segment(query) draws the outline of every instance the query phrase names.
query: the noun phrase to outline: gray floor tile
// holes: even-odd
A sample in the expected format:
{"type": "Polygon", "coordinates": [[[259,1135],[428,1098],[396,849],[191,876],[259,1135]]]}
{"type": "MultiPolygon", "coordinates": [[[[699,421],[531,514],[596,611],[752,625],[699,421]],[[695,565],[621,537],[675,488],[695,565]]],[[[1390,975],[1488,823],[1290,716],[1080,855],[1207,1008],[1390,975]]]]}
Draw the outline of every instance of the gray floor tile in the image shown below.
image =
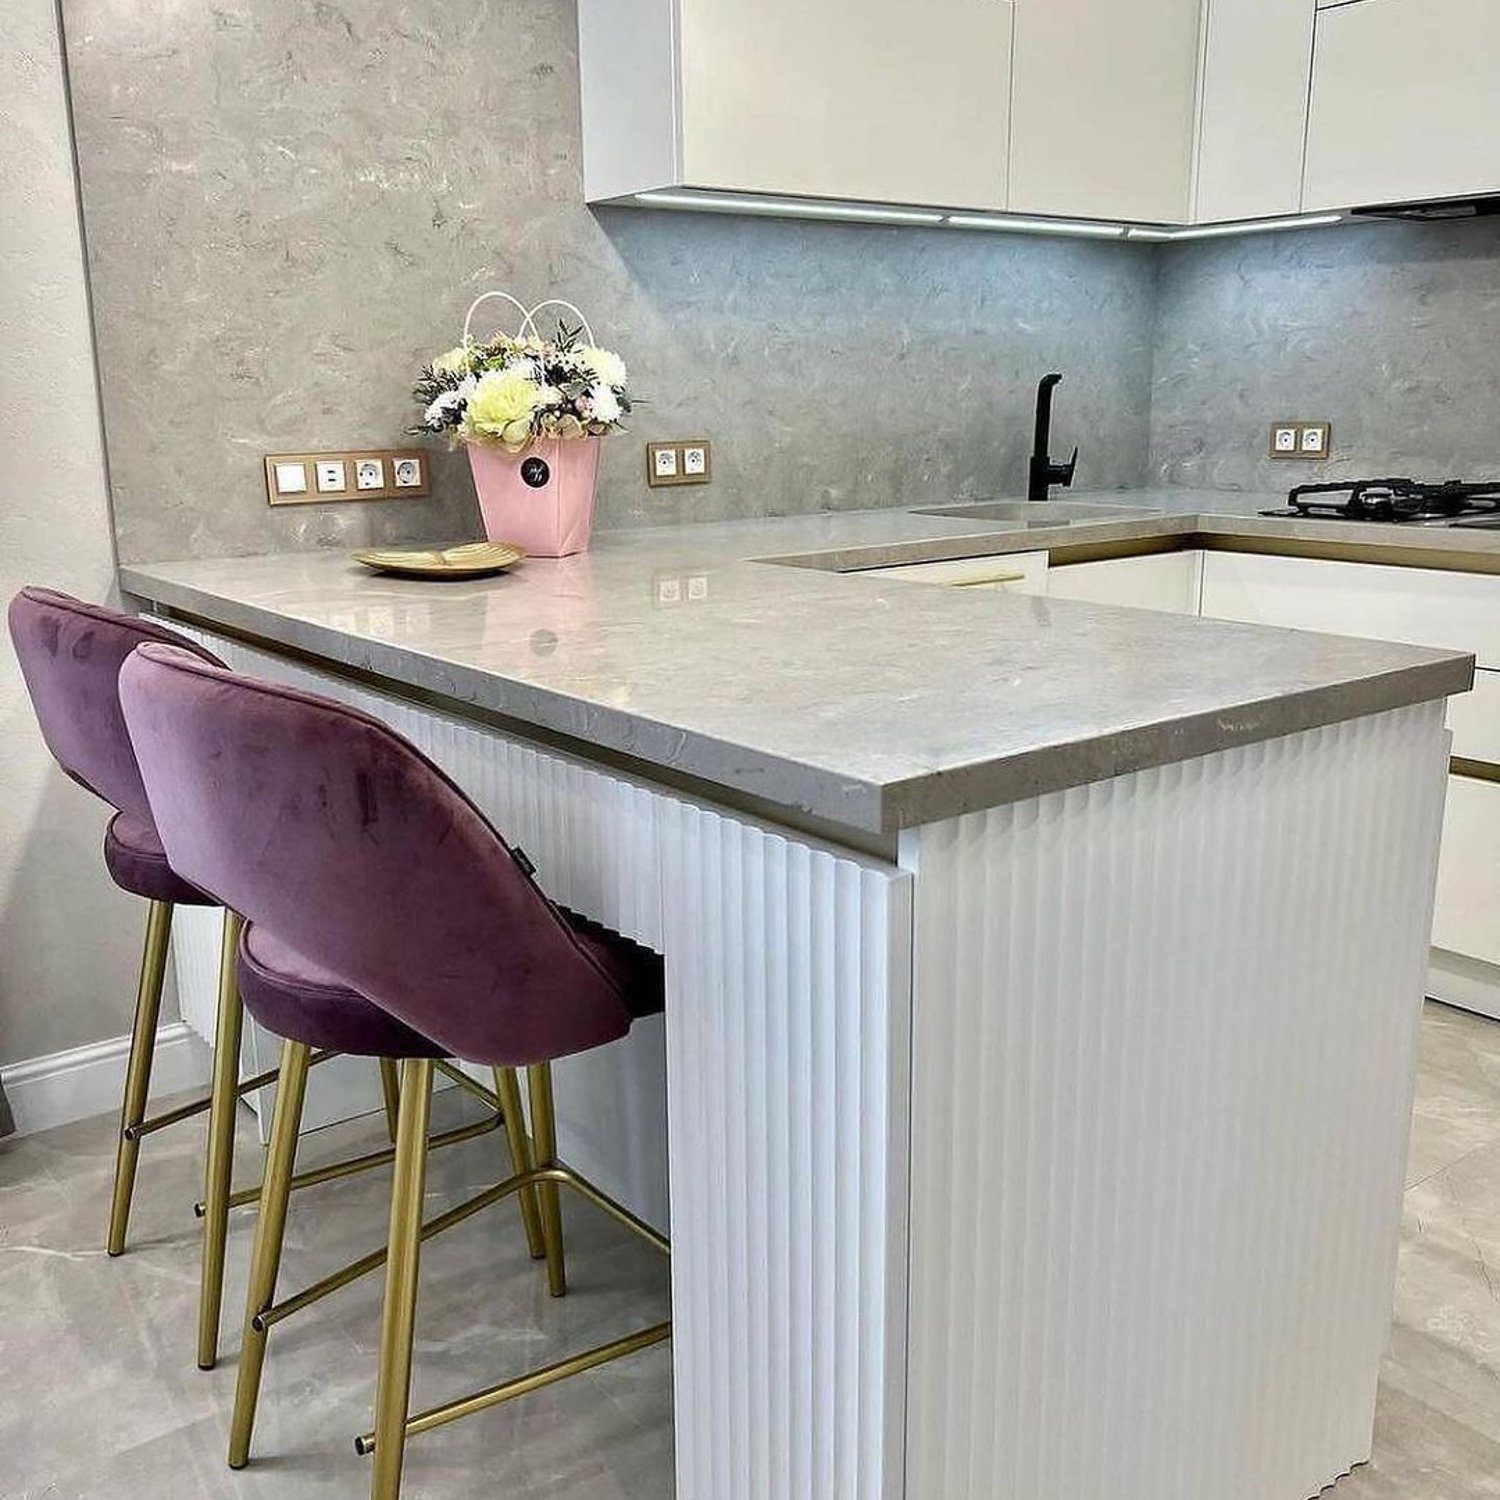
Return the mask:
{"type": "MultiPolygon", "coordinates": [[[[199,1243],[190,1203],[199,1191],[201,1125],[164,1133],[146,1144],[128,1256],[110,1264],[100,1251],[113,1161],[113,1124],[102,1118],[0,1146],[0,1335],[7,1378],[0,1379],[0,1500],[202,1500],[356,1500],[367,1492],[368,1470],[351,1441],[369,1423],[381,1287],[376,1275],[274,1330],[252,1466],[233,1476],[223,1463],[252,1216],[238,1213],[232,1226],[221,1366],[206,1375],[193,1367],[199,1243]]],[[[1425,1018],[1392,1337],[1381,1386],[1373,1459],[1324,1493],[1333,1500],[1479,1500],[1500,1496],[1500,1024],[1430,1005],[1425,1018]]],[[[429,1246],[424,1257],[414,1401],[421,1406],[466,1392],[667,1315],[667,1278],[660,1260],[590,1208],[568,1204],[571,1295],[553,1301],[507,1207],[493,1208],[429,1246]]],[[[553,1500],[668,1500],[672,1492],[671,1356],[665,1347],[412,1440],[404,1500],[553,1500]]],[[[388,1179],[383,1171],[297,1195],[289,1224],[282,1289],[301,1285],[383,1240],[388,1179]]],[[[504,1174],[504,1138],[492,1134],[435,1155],[429,1178],[430,1212],[504,1174]]],[[[372,1118],[308,1137],[299,1166],[382,1145],[383,1122],[372,1118]]],[[[251,1182],[260,1156],[246,1116],[236,1169],[251,1182]]],[[[438,1100],[440,1122],[453,1123],[469,1102],[449,1093],[438,1100]]]]}

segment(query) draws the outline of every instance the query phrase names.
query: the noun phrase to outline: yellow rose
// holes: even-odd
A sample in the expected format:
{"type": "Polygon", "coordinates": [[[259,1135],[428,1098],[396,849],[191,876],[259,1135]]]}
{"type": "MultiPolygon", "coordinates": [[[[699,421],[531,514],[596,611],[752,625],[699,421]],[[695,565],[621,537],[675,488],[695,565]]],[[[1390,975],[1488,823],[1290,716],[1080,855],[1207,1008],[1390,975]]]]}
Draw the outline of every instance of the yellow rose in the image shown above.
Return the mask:
{"type": "Polygon", "coordinates": [[[532,418],[541,392],[535,382],[515,373],[491,372],[481,377],[470,396],[463,425],[464,435],[477,440],[499,441],[508,447],[520,447],[530,438],[532,418]]]}

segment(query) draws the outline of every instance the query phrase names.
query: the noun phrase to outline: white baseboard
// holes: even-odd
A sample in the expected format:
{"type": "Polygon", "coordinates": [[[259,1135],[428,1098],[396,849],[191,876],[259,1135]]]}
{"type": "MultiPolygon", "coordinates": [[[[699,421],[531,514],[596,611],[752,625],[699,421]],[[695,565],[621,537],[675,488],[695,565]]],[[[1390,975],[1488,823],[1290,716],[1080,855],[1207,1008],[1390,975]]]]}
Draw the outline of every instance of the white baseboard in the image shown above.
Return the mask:
{"type": "MultiPolygon", "coordinates": [[[[114,1113],[120,1108],[130,1041],[128,1034],[0,1068],[0,1078],[14,1115],[17,1134],[30,1134],[103,1113],[114,1113]]],[[[209,1084],[212,1050],[181,1020],[162,1024],[157,1033],[152,1071],[152,1096],[159,1096],[209,1084]]]]}
{"type": "Polygon", "coordinates": [[[1500,1020],[1500,967],[1434,947],[1430,952],[1427,991],[1429,997],[1492,1019],[1500,1020]]]}

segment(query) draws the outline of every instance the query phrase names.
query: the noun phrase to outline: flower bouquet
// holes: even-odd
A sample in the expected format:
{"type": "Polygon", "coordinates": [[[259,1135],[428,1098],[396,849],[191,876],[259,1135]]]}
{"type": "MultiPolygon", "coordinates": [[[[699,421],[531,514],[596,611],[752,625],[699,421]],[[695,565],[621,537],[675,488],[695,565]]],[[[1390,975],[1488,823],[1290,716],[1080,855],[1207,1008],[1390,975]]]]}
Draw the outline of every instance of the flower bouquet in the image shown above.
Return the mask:
{"type": "Polygon", "coordinates": [[[424,411],[419,432],[444,433],[467,449],[488,537],[493,541],[512,541],[533,555],[559,557],[585,549],[593,523],[600,437],[618,429],[631,408],[626,389],[627,368],[618,354],[596,346],[586,318],[567,302],[547,301],[528,309],[506,293],[485,293],[470,307],[461,344],[424,367],[413,392],[424,411]],[[470,336],[475,310],[489,297],[498,297],[514,305],[522,315],[517,334],[497,333],[480,342],[470,336]],[[537,331],[536,314],[546,307],[561,307],[577,317],[576,327],[559,321],[555,338],[542,338],[537,331]]]}

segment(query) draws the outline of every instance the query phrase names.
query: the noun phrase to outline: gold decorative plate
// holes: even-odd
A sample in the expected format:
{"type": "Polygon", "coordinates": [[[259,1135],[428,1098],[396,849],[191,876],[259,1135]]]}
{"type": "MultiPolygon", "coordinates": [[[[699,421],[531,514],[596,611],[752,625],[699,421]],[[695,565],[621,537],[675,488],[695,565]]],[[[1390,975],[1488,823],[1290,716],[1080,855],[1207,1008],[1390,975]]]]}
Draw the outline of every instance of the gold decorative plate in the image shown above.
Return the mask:
{"type": "Polygon", "coordinates": [[[475,542],[444,549],[384,550],[361,551],[354,554],[355,560],[376,571],[402,577],[425,579],[458,579],[482,577],[500,572],[525,557],[524,549],[509,543],[475,542]]]}

